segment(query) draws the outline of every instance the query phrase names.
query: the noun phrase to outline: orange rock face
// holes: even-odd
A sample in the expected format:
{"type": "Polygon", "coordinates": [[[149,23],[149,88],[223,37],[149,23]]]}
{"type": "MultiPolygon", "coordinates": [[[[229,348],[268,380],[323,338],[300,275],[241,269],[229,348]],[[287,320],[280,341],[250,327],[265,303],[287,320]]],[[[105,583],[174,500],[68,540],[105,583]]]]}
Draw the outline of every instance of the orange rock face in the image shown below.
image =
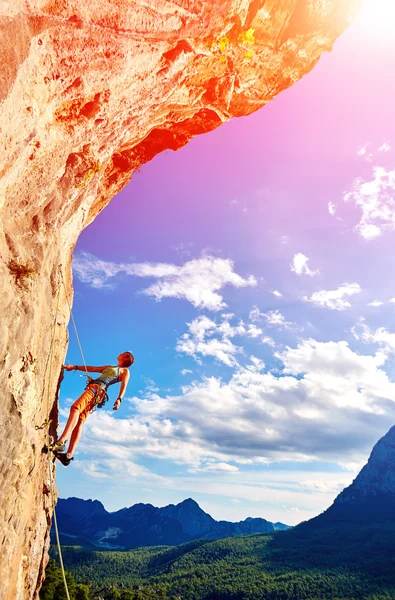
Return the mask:
{"type": "Polygon", "coordinates": [[[48,488],[48,463],[41,451],[45,432],[33,429],[52,412],[56,428],[56,396],[58,380],[67,345],[68,300],[72,295],[70,269],[71,254],[79,233],[129,180],[134,170],[165,149],[177,150],[197,135],[212,130],[234,116],[246,115],[258,109],[313,68],[322,52],[329,49],[354,16],[362,0],[149,0],[90,0],[4,0],[0,3],[1,61],[0,86],[0,214],[0,269],[2,285],[0,330],[1,426],[0,454],[1,476],[0,526],[2,533],[0,561],[0,597],[4,600],[37,599],[47,558],[48,536],[52,512],[48,488]],[[51,361],[50,352],[52,337],[55,345],[51,361]],[[61,286],[61,272],[66,286],[61,286]]]}

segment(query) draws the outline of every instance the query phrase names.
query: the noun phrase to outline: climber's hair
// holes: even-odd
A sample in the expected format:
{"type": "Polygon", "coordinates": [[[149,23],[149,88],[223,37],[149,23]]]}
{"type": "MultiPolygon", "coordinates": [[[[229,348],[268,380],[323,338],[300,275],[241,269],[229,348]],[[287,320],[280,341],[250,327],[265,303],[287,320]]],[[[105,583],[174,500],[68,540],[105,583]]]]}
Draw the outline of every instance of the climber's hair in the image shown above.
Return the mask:
{"type": "Polygon", "coordinates": [[[123,357],[122,365],[125,367],[130,367],[134,362],[134,357],[132,353],[128,351],[123,353],[124,359],[123,357]]]}

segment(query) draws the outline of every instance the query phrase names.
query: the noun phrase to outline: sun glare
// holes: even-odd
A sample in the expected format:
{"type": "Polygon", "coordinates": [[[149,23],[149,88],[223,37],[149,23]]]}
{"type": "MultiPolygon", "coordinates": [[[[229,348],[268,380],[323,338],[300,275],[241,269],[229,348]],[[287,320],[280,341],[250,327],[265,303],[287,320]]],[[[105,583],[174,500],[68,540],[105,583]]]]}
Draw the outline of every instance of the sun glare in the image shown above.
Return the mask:
{"type": "Polygon", "coordinates": [[[377,33],[383,32],[384,30],[394,32],[395,30],[395,0],[365,0],[364,6],[361,12],[360,18],[369,29],[377,31],[377,33]]]}

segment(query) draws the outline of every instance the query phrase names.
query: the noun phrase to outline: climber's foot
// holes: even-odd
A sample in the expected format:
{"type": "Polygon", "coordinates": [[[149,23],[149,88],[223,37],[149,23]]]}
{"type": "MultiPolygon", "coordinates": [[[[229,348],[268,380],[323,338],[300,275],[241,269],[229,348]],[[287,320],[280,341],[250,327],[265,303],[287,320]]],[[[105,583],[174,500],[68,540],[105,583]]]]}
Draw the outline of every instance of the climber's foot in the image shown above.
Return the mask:
{"type": "Polygon", "coordinates": [[[63,442],[57,441],[49,447],[55,453],[64,453],[66,449],[66,445],[68,440],[66,440],[63,442]]]}
{"type": "Polygon", "coordinates": [[[66,453],[54,452],[54,453],[56,457],[64,466],[68,466],[73,459],[74,461],[74,458],[72,457],[68,458],[66,453]]]}
{"type": "Polygon", "coordinates": [[[51,435],[49,435],[49,442],[48,444],[44,444],[42,451],[44,454],[48,454],[49,451],[51,451],[54,444],[54,440],[55,438],[51,435]]]}

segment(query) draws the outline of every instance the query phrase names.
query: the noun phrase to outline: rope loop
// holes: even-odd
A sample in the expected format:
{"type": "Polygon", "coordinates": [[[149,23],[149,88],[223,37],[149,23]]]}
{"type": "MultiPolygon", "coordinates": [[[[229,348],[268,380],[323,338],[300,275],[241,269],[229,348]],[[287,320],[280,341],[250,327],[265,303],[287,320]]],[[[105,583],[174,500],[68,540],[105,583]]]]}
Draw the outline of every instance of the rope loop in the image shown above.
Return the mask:
{"type": "Polygon", "coordinates": [[[46,427],[48,427],[49,428],[52,422],[52,420],[46,419],[42,424],[41,426],[36,425],[35,428],[35,430],[42,430],[46,427]]]}

